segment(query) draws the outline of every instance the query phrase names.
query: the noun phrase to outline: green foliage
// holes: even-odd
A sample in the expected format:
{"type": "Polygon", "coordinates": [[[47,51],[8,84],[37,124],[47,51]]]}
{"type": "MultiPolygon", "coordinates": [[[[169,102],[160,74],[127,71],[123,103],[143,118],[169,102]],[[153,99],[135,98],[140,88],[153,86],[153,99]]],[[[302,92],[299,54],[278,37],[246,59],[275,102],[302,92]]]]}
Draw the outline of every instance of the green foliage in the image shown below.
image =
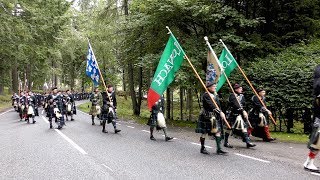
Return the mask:
{"type": "MultiPolygon", "coordinates": [[[[286,107],[295,107],[299,108],[304,107],[311,107],[312,103],[312,90],[313,74],[315,66],[320,63],[320,39],[316,39],[309,44],[302,43],[291,47],[274,55],[270,55],[265,58],[258,58],[254,61],[247,64],[244,70],[247,73],[248,77],[253,83],[256,88],[261,86],[265,88],[267,92],[267,100],[271,106],[272,105],[286,107]]],[[[232,74],[231,82],[240,82],[243,84],[247,84],[242,77],[239,71],[232,74]]],[[[250,98],[252,94],[249,86],[245,86],[248,91],[248,95],[250,98]]],[[[226,84],[224,88],[226,92],[226,84]]]]}

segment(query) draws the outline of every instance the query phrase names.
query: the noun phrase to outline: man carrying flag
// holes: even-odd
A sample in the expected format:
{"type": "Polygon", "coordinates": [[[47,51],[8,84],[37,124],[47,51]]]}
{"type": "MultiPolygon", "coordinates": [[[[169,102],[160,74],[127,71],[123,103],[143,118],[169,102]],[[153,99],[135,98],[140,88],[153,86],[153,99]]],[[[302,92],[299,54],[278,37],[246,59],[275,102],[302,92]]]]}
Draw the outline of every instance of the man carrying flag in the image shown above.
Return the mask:
{"type": "Polygon", "coordinates": [[[172,33],[170,33],[170,37],[167,43],[164,51],[162,55],[152,81],[151,86],[148,92],[148,106],[151,111],[150,121],[149,119],[148,125],[150,125],[150,140],[156,140],[153,136],[153,131],[155,126],[156,127],[164,130],[165,136],[165,140],[167,141],[172,139],[172,137],[168,137],[167,134],[165,123],[163,123],[164,120],[162,110],[160,110],[161,103],[163,105],[163,99],[161,102],[161,97],[164,92],[174,79],[175,73],[179,70],[184,58],[184,54],[183,50],[172,33]]]}

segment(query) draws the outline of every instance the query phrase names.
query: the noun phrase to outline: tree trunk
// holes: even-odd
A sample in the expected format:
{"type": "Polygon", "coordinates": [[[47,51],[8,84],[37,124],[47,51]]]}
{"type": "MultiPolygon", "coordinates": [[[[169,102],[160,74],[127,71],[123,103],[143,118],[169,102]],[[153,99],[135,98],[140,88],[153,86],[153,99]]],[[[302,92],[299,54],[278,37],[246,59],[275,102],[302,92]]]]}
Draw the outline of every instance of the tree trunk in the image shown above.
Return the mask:
{"type": "Polygon", "coordinates": [[[180,120],[184,121],[182,120],[184,120],[183,113],[183,103],[184,105],[183,100],[183,89],[184,88],[180,87],[180,120]]]}
{"type": "Polygon", "coordinates": [[[171,117],[171,99],[170,92],[170,88],[167,88],[166,93],[166,106],[167,104],[166,108],[166,112],[167,112],[166,114],[166,118],[168,121],[171,117]]]}
{"type": "Polygon", "coordinates": [[[126,90],[127,92],[126,88],[125,75],[125,69],[123,69],[122,72],[122,81],[123,85],[122,83],[124,93],[124,97],[126,101],[127,99],[127,94],[126,90]]]}
{"type": "Polygon", "coordinates": [[[188,120],[191,121],[192,121],[193,104],[192,91],[189,87],[187,95],[188,103],[188,120]]]}
{"type": "Polygon", "coordinates": [[[139,115],[139,114],[136,110],[137,105],[136,96],[135,90],[134,87],[134,82],[133,73],[134,75],[133,70],[134,72],[133,67],[133,66],[131,62],[128,65],[128,82],[130,94],[132,102],[132,106],[133,114],[135,115],[139,115]]]}
{"type": "Polygon", "coordinates": [[[141,106],[142,98],[143,95],[142,94],[143,78],[143,68],[141,67],[139,67],[139,82],[138,97],[138,101],[136,109],[138,115],[140,115],[141,106]]]}
{"type": "Polygon", "coordinates": [[[12,90],[13,92],[17,92],[17,94],[19,90],[18,85],[19,87],[18,72],[18,68],[16,60],[15,60],[11,68],[12,82],[12,90]]]}

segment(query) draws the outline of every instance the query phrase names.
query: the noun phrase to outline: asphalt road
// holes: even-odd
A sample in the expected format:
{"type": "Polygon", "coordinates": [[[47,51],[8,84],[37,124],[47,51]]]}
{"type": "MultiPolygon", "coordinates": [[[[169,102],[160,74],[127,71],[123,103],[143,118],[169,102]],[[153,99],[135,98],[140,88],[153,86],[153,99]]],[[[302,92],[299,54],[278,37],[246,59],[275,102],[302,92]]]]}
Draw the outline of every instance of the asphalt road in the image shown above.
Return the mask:
{"type": "MultiPolygon", "coordinates": [[[[257,147],[250,149],[245,148],[245,144],[238,139],[230,138],[230,143],[236,147],[234,149],[224,149],[229,152],[227,156],[215,155],[215,141],[207,140],[207,150],[212,153],[208,155],[200,154],[199,136],[191,129],[174,128],[168,129],[169,135],[177,138],[170,142],[165,142],[162,131],[154,133],[157,141],[149,140],[148,126],[140,125],[130,121],[119,120],[119,129],[123,130],[118,134],[114,134],[112,124],[108,125],[107,129],[109,133],[105,134],[101,132],[102,128],[96,119],[96,125],[92,127],[90,115],[79,111],[75,121],[68,121],[62,130],[50,129],[47,119],[44,115],[36,118],[36,124],[28,124],[24,121],[20,121],[17,113],[12,110],[0,114],[0,179],[286,179],[298,179],[320,179],[320,175],[305,171],[302,165],[306,158],[308,151],[305,144],[295,144],[275,142],[267,143],[256,140],[257,147]]],[[[318,156],[315,163],[320,164],[320,160],[318,156]]]]}

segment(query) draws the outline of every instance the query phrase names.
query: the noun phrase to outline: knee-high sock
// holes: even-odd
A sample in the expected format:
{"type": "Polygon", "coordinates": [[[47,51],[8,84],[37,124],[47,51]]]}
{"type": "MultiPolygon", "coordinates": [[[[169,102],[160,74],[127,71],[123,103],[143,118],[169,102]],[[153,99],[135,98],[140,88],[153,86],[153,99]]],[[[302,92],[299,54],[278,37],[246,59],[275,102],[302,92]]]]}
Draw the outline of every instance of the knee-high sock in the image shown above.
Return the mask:
{"type": "Polygon", "coordinates": [[[150,127],[150,136],[154,136],[153,135],[154,128],[152,127],[150,127]]]}
{"type": "Polygon", "coordinates": [[[163,131],[166,138],[167,136],[167,128],[163,128],[163,131]]]}

